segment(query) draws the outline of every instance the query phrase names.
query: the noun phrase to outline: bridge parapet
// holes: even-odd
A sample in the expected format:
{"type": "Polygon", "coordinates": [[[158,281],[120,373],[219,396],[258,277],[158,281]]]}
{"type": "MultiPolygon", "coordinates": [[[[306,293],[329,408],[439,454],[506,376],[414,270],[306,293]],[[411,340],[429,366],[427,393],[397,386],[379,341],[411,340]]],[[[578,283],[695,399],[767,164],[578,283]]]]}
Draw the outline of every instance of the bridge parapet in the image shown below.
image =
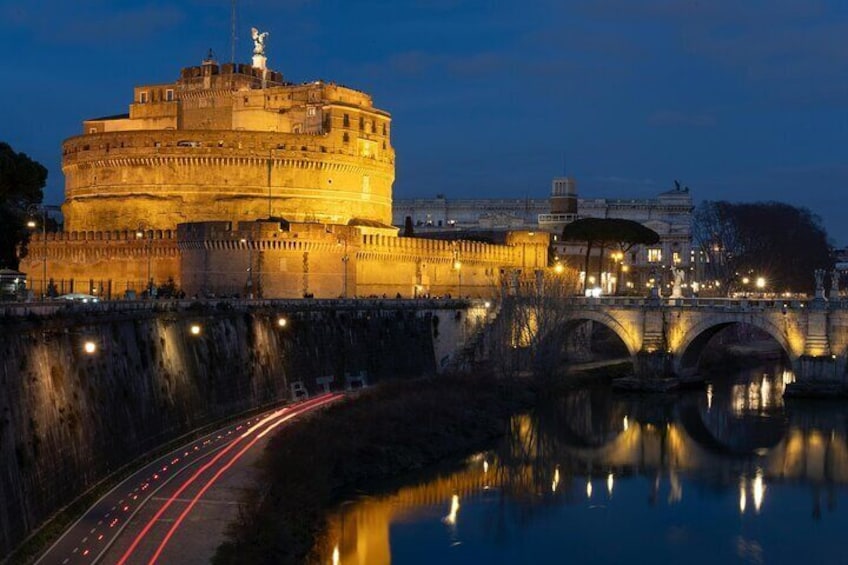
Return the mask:
{"type": "Polygon", "coordinates": [[[834,380],[848,385],[845,369],[848,359],[848,301],[798,298],[661,298],[639,297],[590,297],[574,296],[560,299],[563,323],[551,332],[567,334],[581,319],[603,324],[619,336],[630,352],[636,366],[664,367],[675,374],[686,375],[696,370],[700,354],[712,337],[722,329],[735,324],[747,324],[767,333],[783,348],[798,380],[834,380]],[[662,356],[655,363],[649,356],[662,356]]]}

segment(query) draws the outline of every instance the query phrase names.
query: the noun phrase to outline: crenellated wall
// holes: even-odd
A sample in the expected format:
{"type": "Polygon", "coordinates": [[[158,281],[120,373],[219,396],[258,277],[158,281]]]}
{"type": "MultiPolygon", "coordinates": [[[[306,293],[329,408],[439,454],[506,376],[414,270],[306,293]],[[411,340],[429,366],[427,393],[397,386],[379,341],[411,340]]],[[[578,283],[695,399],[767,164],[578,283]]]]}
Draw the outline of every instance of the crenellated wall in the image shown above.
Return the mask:
{"type": "Polygon", "coordinates": [[[336,226],[317,224],[284,224],[277,222],[244,222],[235,227],[225,222],[182,224],[179,229],[181,285],[187,294],[203,296],[249,295],[271,297],[295,298],[310,295],[327,298],[380,296],[391,297],[451,296],[489,297],[499,294],[505,271],[524,270],[528,272],[546,268],[548,234],[509,234],[506,246],[469,241],[448,241],[398,237],[383,230],[356,226],[336,226]]]}
{"type": "Polygon", "coordinates": [[[107,475],[141,455],[188,432],[236,414],[286,399],[291,381],[301,381],[315,393],[315,377],[333,375],[342,383],[345,372],[367,371],[369,381],[434,374],[463,343],[469,331],[482,320],[485,311],[459,303],[384,301],[300,301],[256,302],[249,306],[230,303],[153,302],[107,303],[85,306],[52,304],[10,306],[0,312],[0,560],[54,512],[107,475]],[[98,345],[96,354],[85,354],[81,346],[90,339],[98,345]],[[191,324],[199,324],[203,331],[196,337],[189,330],[191,324]],[[289,321],[283,329],[276,322],[280,315],[289,321]]]}
{"type": "Polygon", "coordinates": [[[120,298],[129,290],[139,295],[146,289],[148,278],[153,279],[154,285],[159,286],[171,279],[178,285],[180,280],[180,259],[175,230],[148,230],[139,232],[122,230],[47,233],[46,246],[42,234],[34,233],[28,245],[28,254],[21,261],[21,268],[28,273],[28,285],[36,295],[45,294],[51,280],[58,295],[74,292],[97,295],[106,298],[120,298]],[[46,250],[46,270],[44,261],[46,250]]]}
{"type": "MultiPolygon", "coordinates": [[[[268,298],[386,296],[390,297],[451,296],[490,297],[499,293],[505,271],[531,272],[547,268],[548,234],[525,232],[508,233],[505,244],[396,237],[393,230],[377,227],[272,221],[235,223],[224,221],[180,224],[178,230],[108,231],[67,232],[47,235],[47,282],[53,280],[57,293],[82,292],[118,299],[129,289],[139,294],[147,288],[148,272],[156,288],[170,279],[189,296],[260,296],[268,298]]],[[[22,259],[21,268],[29,274],[29,286],[39,296],[43,290],[45,245],[39,233],[30,242],[28,255],[22,259]]]]}

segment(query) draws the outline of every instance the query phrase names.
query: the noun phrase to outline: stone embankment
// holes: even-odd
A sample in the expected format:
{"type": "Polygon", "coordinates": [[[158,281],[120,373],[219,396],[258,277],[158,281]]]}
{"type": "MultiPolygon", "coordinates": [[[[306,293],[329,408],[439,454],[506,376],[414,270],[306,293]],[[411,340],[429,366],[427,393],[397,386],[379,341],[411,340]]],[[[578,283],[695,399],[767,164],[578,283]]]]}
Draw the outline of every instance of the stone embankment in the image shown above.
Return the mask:
{"type": "Polygon", "coordinates": [[[107,304],[62,308],[8,307],[0,318],[0,560],[56,512],[103,479],[139,457],[190,432],[242,413],[286,400],[295,381],[301,381],[309,391],[317,392],[316,378],[332,375],[343,385],[344,374],[365,372],[370,380],[431,375],[437,371],[437,356],[444,356],[446,338],[460,342],[468,305],[458,302],[386,301],[258,301],[240,304],[163,303],[107,304]],[[97,349],[86,353],[88,342],[97,349]]]}

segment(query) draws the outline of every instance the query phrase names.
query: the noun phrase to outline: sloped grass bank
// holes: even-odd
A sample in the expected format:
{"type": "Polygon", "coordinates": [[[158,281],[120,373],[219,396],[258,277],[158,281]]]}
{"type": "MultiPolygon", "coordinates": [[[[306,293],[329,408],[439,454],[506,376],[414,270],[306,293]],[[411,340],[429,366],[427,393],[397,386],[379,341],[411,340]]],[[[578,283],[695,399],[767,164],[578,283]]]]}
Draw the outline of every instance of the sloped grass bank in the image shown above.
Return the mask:
{"type": "Polygon", "coordinates": [[[536,393],[527,381],[503,381],[484,378],[443,378],[429,380],[390,382],[362,393],[292,426],[283,429],[271,440],[264,458],[265,491],[257,494],[247,504],[238,522],[231,527],[228,540],[218,550],[213,562],[217,564],[256,563],[305,563],[315,559],[310,553],[325,526],[328,512],[355,489],[429,466],[442,460],[463,455],[503,434],[512,415],[531,406],[536,393]]]}

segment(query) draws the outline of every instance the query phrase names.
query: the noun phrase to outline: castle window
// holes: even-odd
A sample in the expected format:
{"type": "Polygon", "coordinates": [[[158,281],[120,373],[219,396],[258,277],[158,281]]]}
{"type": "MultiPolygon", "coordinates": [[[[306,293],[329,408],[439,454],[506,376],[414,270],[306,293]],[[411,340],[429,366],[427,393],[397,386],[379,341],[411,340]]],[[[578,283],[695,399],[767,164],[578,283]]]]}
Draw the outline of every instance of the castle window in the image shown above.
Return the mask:
{"type": "Polygon", "coordinates": [[[165,100],[170,102],[174,100],[174,90],[172,89],[167,89],[165,93],[165,100]]]}
{"type": "Polygon", "coordinates": [[[385,122],[382,126],[382,134],[384,137],[387,133],[387,128],[385,122]]]}
{"type": "Polygon", "coordinates": [[[344,143],[348,143],[350,140],[349,135],[346,131],[343,135],[343,141],[344,143]]]}
{"type": "Polygon", "coordinates": [[[97,133],[97,129],[95,128],[89,128],[89,134],[93,134],[97,133]]]}
{"type": "Polygon", "coordinates": [[[359,119],[359,128],[360,130],[364,130],[364,119],[361,115],[359,119]]]}
{"type": "Polygon", "coordinates": [[[307,109],[307,116],[312,117],[313,117],[317,114],[316,109],[314,106],[309,106],[307,109]]]}
{"type": "Polygon", "coordinates": [[[376,124],[373,120],[371,123],[371,133],[377,134],[376,133],[376,124]]]}
{"type": "Polygon", "coordinates": [[[343,116],[343,127],[350,127],[350,122],[349,115],[345,113],[343,116]]]}
{"type": "Polygon", "coordinates": [[[148,92],[146,91],[141,91],[139,94],[139,103],[143,104],[148,102],[149,98],[148,92]]]}

